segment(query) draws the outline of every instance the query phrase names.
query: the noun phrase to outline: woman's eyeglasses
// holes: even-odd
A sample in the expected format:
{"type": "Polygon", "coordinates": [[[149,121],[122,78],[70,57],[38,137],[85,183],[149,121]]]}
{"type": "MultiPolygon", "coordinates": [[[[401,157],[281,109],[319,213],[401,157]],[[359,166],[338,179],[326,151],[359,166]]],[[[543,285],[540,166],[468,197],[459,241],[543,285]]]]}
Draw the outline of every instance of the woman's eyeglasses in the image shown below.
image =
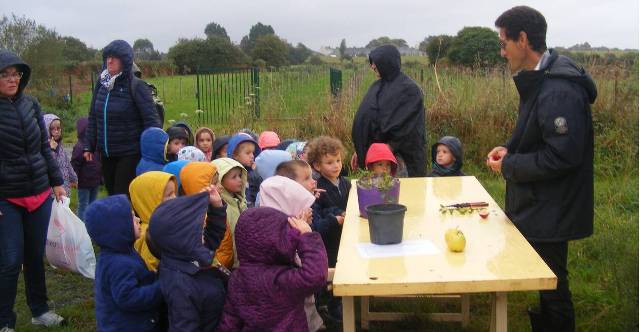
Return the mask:
{"type": "Polygon", "coordinates": [[[19,80],[20,79],[23,77],[23,72],[16,72],[10,73],[4,72],[0,72],[0,79],[6,80],[13,79],[19,80]]]}

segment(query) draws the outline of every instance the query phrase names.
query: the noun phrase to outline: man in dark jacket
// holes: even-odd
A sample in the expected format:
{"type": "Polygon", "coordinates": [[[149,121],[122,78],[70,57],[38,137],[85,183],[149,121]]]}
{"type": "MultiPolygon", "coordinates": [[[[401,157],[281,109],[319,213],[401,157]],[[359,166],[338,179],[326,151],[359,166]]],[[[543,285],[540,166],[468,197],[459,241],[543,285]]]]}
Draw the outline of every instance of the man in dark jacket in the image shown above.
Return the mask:
{"type": "Polygon", "coordinates": [[[103,71],[100,76],[100,81],[95,90],[89,114],[89,124],[87,130],[84,155],[87,160],[92,160],[91,152],[99,151],[101,155],[102,168],[105,185],[109,194],[126,194],[131,181],[135,176],[135,170],[140,158],[140,136],[143,130],[150,127],[161,127],[150,91],[146,84],[132,84],[134,77],[132,70],[133,58],[133,50],[127,42],[122,40],[115,40],[103,49],[103,71]]]}
{"type": "Polygon", "coordinates": [[[352,129],[352,140],[354,144],[356,155],[352,161],[353,168],[356,160],[359,168],[365,168],[365,158],[367,150],[372,143],[385,143],[389,145],[396,156],[404,160],[409,177],[420,177],[426,175],[425,148],[426,141],[425,130],[425,114],[423,102],[423,93],[417,84],[410,78],[400,71],[401,63],[400,53],[394,45],[383,45],[373,50],[369,56],[370,65],[379,78],[371,86],[363,99],[355,116],[352,129]]]}
{"type": "Polygon", "coordinates": [[[597,93],[595,84],[587,73],[568,58],[546,48],[546,22],[542,14],[532,8],[521,6],[506,11],[495,22],[500,31],[501,55],[507,59],[520,97],[520,107],[515,130],[506,145],[494,148],[487,156],[487,165],[496,172],[501,172],[506,181],[506,213],[556,275],[558,279],[557,290],[540,291],[540,308],[529,310],[533,331],[573,331],[575,327],[574,310],[568,283],[567,259],[568,241],[588,237],[593,231],[593,130],[590,106],[595,100],[597,93]]]}

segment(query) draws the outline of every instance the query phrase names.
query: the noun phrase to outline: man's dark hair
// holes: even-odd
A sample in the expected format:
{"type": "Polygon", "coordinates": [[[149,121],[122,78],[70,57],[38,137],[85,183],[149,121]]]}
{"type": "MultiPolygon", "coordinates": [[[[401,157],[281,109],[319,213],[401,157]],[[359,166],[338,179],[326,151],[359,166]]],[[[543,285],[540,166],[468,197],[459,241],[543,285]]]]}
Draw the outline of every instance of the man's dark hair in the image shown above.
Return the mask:
{"type": "Polygon", "coordinates": [[[505,28],[506,37],[511,40],[517,40],[521,31],[526,33],[532,49],[537,52],[542,53],[547,50],[546,41],[547,24],[544,17],[539,11],[527,6],[517,6],[506,11],[496,19],[495,24],[496,28],[505,28]]]}

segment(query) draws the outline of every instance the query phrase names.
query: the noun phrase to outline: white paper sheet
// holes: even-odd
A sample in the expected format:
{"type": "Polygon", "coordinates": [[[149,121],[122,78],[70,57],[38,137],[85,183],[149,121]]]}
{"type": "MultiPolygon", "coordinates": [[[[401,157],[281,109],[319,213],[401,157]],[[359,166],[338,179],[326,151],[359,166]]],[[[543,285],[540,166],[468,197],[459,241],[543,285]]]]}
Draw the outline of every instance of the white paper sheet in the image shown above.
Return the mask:
{"type": "Polygon", "coordinates": [[[436,246],[430,240],[415,240],[411,241],[404,241],[398,244],[388,245],[378,245],[371,243],[358,243],[357,248],[361,256],[368,259],[375,258],[380,258],[401,256],[420,255],[434,255],[440,252],[436,246]]]}

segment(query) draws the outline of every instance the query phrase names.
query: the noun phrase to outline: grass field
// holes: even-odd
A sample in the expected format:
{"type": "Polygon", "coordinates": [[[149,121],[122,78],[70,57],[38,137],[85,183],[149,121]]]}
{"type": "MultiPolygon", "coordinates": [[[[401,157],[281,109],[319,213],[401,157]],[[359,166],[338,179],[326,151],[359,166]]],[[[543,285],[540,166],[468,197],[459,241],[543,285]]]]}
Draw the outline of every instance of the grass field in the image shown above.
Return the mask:
{"type": "MultiPolygon", "coordinates": [[[[570,283],[575,306],[578,331],[621,331],[638,330],[638,64],[630,68],[588,67],[600,91],[593,109],[595,140],[595,232],[589,239],[571,242],[569,252],[570,283]]],[[[427,113],[428,142],[432,143],[441,135],[447,134],[459,136],[465,145],[465,173],[476,176],[499,204],[504,201],[504,181],[487,170],[483,163],[484,157],[490,148],[505,141],[509,136],[516,118],[517,93],[510,78],[500,70],[487,72],[442,67],[436,72],[429,66],[410,66],[404,69],[424,88],[427,113]]],[[[281,119],[284,107],[291,109],[286,99],[266,98],[261,106],[263,116],[257,120],[240,111],[234,115],[238,118],[228,123],[211,124],[217,133],[230,133],[246,125],[256,130],[275,129],[284,137],[310,138],[320,134],[329,134],[341,138],[348,149],[352,149],[350,141],[351,120],[360,100],[373,78],[370,72],[356,68],[343,76],[343,92],[339,98],[332,98],[328,92],[328,81],[311,87],[299,88],[300,82],[286,83],[307,95],[316,96],[295,107],[296,119],[281,119]]],[[[55,302],[56,310],[69,319],[70,326],[53,331],[90,331],[95,329],[91,281],[65,272],[48,270],[49,297],[55,302]]],[[[458,324],[429,322],[415,314],[432,310],[439,306],[426,299],[415,302],[380,304],[411,313],[405,321],[393,323],[372,323],[370,331],[462,330],[458,324]]],[[[195,116],[195,100],[192,88],[193,77],[160,77],[153,80],[165,100],[169,120],[183,113],[195,116]]],[[[509,330],[524,331],[529,329],[526,307],[537,304],[537,292],[509,293],[509,330]]],[[[471,325],[464,331],[487,331],[489,324],[490,298],[485,295],[473,295],[471,302],[471,325]]],[[[17,299],[18,331],[40,331],[28,323],[30,317],[21,288],[17,299]]],[[[75,112],[81,112],[83,99],[88,105],[87,97],[79,96],[75,112]]],[[[330,331],[339,331],[339,326],[329,326],[330,331]]],[[[73,134],[66,134],[66,140],[73,141],[73,134]]]]}

